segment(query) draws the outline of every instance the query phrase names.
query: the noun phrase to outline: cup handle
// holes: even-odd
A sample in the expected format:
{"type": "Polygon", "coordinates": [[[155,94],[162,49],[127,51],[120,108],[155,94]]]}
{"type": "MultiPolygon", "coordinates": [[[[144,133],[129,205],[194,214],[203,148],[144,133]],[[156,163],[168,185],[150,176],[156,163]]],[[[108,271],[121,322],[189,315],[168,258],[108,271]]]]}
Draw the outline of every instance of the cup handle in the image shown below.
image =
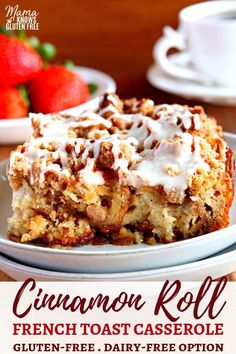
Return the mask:
{"type": "Polygon", "coordinates": [[[197,81],[201,80],[200,75],[193,70],[186,68],[181,67],[171,62],[170,61],[167,55],[169,49],[174,48],[178,49],[181,51],[187,49],[186,41],[182,34],[168,26],[164,28],[164,35],[154,46],[153,52],[154,60],[158,62],[163,71],[175,77],[190,80],[197,80],[197,81]]]}

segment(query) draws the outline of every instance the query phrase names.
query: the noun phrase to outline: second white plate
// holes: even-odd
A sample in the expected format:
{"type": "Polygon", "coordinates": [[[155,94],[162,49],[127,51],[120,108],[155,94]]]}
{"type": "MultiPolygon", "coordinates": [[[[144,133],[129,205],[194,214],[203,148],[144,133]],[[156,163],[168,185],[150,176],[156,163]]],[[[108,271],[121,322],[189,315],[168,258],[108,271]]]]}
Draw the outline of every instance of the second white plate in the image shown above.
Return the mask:
{"type": "Polygon", "coordinates": [[[231,273],[236,270],[236,243],[230,247],[218,254],[204,260],[177,266],[170,267],[152,270],[141,271],[122,273],[105,274],[73,273],[66,273],[47,270],[44,270],[19,263],[0,254],[0,268],[7,274],[15,280],[22,281],[32,277],[37,281],[81,281],[79,282],[92,281],[101,282],[108,281],[112,282],[117,281],[167,281],[165,280],[173,281],[177,279],[181,281],[187,281],[191,282],[196,281],[203,281],[207,276],[211,276],[214,280],[220,277],[231,273]]]}
{"type": "MultiPolygon", "coordinates": [[[[5,176],[5,172],[6,162],[1,164],[0,171],[0,252],[5,254],[19,261],[29,265],[45,269],[68,272],[102,273],[125,272],[147,270],[178,265],[196,261],[212,255],[228,247],[236,242],[236,198],[234,201],[231,211],[231,223],[229,227],[215,232],[194,238],[170,244],[150,246],[144,244],[125,247],[112,245],[75,247],[70,250],[59,250],[42,247],[29,244],[20,244],[10,241],[7,237],[7,219],[11,214],[11,191],[5,176]]],[[[228,142],[235,152],[236,150],[236,135],[230,134],[225,134],[228,142]]]]}

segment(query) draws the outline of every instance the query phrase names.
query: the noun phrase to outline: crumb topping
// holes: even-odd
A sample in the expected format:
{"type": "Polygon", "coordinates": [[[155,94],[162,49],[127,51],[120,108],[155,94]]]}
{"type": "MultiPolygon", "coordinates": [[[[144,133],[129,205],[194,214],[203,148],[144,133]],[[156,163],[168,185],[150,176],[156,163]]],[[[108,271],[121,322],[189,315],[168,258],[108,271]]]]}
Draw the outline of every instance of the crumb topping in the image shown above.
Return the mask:
{"type": "Polygon", "coordinates": [[[106,184],[107,171],[113,171],[115,177],[119,179],[119,183],[137,188],[144,186],[162,186],[166,193],[176,192],[183,196],[190,183],[191,177],[199,171],[208,171],[210,167],[202,152],[201,146],[203,138],[199,133],[202,127],[201,113],[198,108],[191,108],[175,104],[171,105],[165,104],[157,105],[151,100],[143,100],[139,101],[135,99],[121,101],[116,95],[106,94],[102,100],[96,112],[89,110],[76,117],[56,114],[45,116],[41,114],[31,114],[32,123],[34,131],[33,137],[16,151],[12,153],[10,160],[9,175],[13,175],[18,173],[16,166],[24,168],[24,173],[29,175],[29,181],[33,186],[39,173],[38,182],[42,187],[49,172],[54,174],[59,178],[70,178],[75,174],[81,184],[94,185],[101,185],[106,184]]]}

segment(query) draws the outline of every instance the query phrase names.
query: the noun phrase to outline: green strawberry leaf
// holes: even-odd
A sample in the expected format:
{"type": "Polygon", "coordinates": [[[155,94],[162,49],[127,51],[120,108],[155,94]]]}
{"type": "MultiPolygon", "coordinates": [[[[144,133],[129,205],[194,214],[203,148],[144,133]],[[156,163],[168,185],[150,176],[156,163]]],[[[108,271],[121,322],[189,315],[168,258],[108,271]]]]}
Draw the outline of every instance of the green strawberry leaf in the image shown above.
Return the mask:
{"type": "Polygon", "coordinates": [[[71,60],[67,60],[64,65],[65,67],[71,70],[73,70],[75,67],[75,65],[73,61],[71,60]]]}
{"type": "Polygon", "coordinates": [[[44,62],[52,59],[56,56],[57,51],[55,46],[53,44],[49,43],[41,43],[39,39],[35,36],[32,36],[28,38],[28,42],[30,46],[36,50],[42,58],[44,62]]]}
{"type": "Polygon", "coordinates": [[[22,85],[18,86],[20,92],[24,100],[26,105],[27,105],[28,108],[30,104],[29,98],[29,94],[27,89],[26,86],[22,85]]]}
{"type": "Polygon", "coordinates": [[[94,83],[89,83],[88,85],[90,93],[91,94],[92,94],[98,89],[98,85],[94,83]]]}
{"type": "Polygon", "coordinates": [[[27,38],[26,34],[24,30],[17,30],[16,32],[15,30],[16,37],[21,40],[24,41],[28,40],[27,39],[27,38]]]}
{"type": "Polygon", "coordinates": [[[44,43],[40,45],[37,50],[41,56],[43,60],[48,60],[53,59],[56,55],[56,48],[53,44],[49,43],[44,43]]]}
{"type": "Polygon", "coordinates": [[[5,25],[1,26],[0,27],[0,33],[4,34],[10,37],[14,36],[14,35],[13,31],[9,30],[6,29],[5,25]]]}
{"type": "Polygon", "coordinates": [[[28,38],[28,42],[30,46],[36,50],[40,47],[41,44],[39,39],[37,39],[39,38],[35,36],[31,36],[28,38]]]}

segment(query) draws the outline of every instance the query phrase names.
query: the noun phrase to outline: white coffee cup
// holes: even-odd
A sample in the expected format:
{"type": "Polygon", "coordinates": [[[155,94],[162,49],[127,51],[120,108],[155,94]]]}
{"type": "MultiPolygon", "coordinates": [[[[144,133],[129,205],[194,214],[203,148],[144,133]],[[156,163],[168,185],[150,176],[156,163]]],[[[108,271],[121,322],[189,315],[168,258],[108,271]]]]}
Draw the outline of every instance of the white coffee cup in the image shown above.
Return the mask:
{"type": "Polygon", "coordinates": [[[164,28],[164,36],[154,45],[154,58],[165,72],[178,78],[201,81],[207,83],[215,83],[226,86],[236,86],[236,1],[221,0],[219,1],[209,1],[197,4],[187,7],[180,11],[179,16],[180,25],[177,31],[169,27],[164,28]],[[175,48],[188,54],[193,67],[181,67],[169,60],[168,49],[175,48]],[[234,19],[226,18],[225,13],[235,15],[234,19]]]}

